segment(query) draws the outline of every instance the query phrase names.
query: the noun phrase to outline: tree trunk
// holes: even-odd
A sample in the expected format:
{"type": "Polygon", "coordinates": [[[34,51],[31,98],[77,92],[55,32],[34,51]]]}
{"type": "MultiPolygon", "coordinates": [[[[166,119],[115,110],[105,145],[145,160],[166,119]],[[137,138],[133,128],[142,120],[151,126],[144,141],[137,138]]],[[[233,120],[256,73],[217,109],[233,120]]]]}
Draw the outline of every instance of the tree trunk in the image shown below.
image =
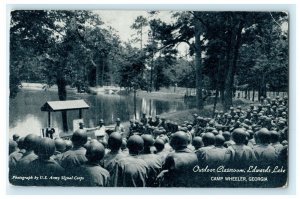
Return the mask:
{"type": "Polygon", "coordinates": [[[136,116],[136,89],[134,89],[134,115],[135,121],[137,119],[136,116]]]}
{"type": "MultiPolygon", "coordinates": [[[[227,58],[229,60],[227,61],[228,67],[227,75],[225,81],[225,82],[224,105],[224,111],[228,110],[231,105],[232,107],[232,102],[233,90],[234,90],[233,86],[234,82],[234,78],[237,68],[237,59],[238,57],[241,40],[241,32],[244,24],[243,20],[239,20],[238,27],[234,28],[233,29],[231,34],[229,34],[230,39],[228,45],[228,50],[229,50],[227,58]]],[[[233,22],[232,16],[230,16],[231,23],[233,23],[232,20],[233,22]]]]}
{"type": "MultiPolygon", "coordinates": [[[[64,101],[65,101],[67,97],[66,88],[66,82],[64,78],[62,77],[58,77],[57,80],[58,92],[59,100],[64,101]]],[[[65,132],[69,131],[68,130],[67,115],[67,114],[66,110],[61,112],[62,116],[63,130],[65,132]]]]}
{"type": "Polygon", "coordinates": [[[254,102],[255,94],[255,89],[253,87],[252,98],[253,103],[254,102]]]}
{"type": "Polygon", "coordinates": [[[214,117],[215,112],[218,99],[219,88],[218,90],[218,87],[216,90],[214,102],[213,113],[212,117],[214,117]]]}
{"type": "Polygon", "coordinates": [[[195,58],[196,76],[196,94],[197,108],[199,109],[203,109],[203,105],[202,90],[202,71],[201,50],[201,43],[200,39],[201,33],[201,25],[199,21],[195,19],[195,58]]]}

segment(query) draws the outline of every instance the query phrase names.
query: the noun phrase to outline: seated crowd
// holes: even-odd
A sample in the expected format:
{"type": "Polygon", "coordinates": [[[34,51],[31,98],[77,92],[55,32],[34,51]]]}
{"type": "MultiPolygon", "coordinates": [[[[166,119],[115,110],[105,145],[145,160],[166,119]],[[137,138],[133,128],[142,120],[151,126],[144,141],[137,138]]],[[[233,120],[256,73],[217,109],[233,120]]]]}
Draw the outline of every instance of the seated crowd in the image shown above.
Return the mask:
{"type": "Polygon", "coordinates": [[[235,169],[247,169],[253,165],[263,168],[271,166],[287,169],[288,149],[288,98],[277,98],[275,99],[266,98],[255,106],[251,104],[249,108],[243,111],[240,106],[230,108],[229,112],[216,111],[212,118],[206,118],[193,114],[194,120],[185,122],[179,125],[158,116],[154,120],[144,114],[140,121],[131,121],[127,135],[117,130],[104,137],[97,137],[93,139],[87,136],[85,129],[79,129],[74,132],[70,140],[65,140],[60,138],[52,139],[46,137],[42,138],[31,133],[25,137],[14,136],[9,142],[9,180],[13,185],[58,186],[99,186],[122,187],[200,187],[209,182],[207,174],[195,174],[195,168],[212,169],[222,166],[235,169]],[[20,180],[20,176],[34,177],[30,180],[26,179],[20,180]]]}

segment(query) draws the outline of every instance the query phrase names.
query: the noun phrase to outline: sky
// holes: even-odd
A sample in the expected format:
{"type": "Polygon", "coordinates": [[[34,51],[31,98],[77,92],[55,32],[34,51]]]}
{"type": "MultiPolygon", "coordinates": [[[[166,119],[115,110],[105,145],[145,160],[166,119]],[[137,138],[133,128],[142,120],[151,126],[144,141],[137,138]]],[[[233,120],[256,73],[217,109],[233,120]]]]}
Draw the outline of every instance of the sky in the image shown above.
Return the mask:
{"type": "MultiPolygon", "coordinates": [[[[95,10],[94,13],[98,14],[103,22],[104,22],[104,27],[106,27],[110,26],[114,29],[115,29],[117,34],[119,35],[122,42],[127,42],[137,36],[136,30],[134,30],[130,28],[131,26],[134,22],[137,17],[141,15],[149,19],[153,19],[154,18],[150,16],[147,11],[123,10],[109,10],[111,11],[105,10],[95,10]]],[[[159,11],[155,16],[155,18],[158,18],[163,21],[169,23],[173,22],[172,15],[169,11],[159,11]]],[[[177,48],[179,53],[178,56],[184,56],[188,53],[188,48],[187,44],[183,43],[179,44],[177,48]]],[[[143,32],[143,44],[147,43],[148,37],[148,32],[149,28],[147,26],[143,32]]],[[[138,42],[134,44],[133,45],[133,46],[138,47],[140,47],[140,43],[138,42]]]]}
{"type": "MultiPolygon", "coordinates": [[[[136,31],[131,29],[130,27],[134,22],[137,17],[141,15],[142,16],[147,17],[149,16],[147,12],[148,11],[121,11],[117,10],[107,11],[102,10],[100,11],[94,11],[95,13],[99,15],[102,21],[104,22],[105,26],[110,26],[114,28],[118,33],[120,37],[121,41],[126,42],[131,39],[132,39],[132,35],[136,33],[136,31]]],[[[171,22],[171,14],[167,11],[161,11],[158,15],[159,18],[163,21],[167,22],[171,22]]],[[[147,34],[144,34],[146,39],[147,39],[147,34]]],[[[147,33],[147,29],[145,29],[145,33],[147,33]]]]}

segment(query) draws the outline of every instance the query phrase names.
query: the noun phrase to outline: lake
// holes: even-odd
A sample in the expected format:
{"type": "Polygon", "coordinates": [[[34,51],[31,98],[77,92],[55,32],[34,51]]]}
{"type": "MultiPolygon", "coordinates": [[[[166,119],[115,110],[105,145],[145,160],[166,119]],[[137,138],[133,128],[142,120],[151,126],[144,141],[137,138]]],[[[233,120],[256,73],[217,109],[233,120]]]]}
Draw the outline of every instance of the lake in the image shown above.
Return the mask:
{"type": "MultiPolygon", "coordinates": [[[[47,101],[54,101],[59,99],[56,91],[32,90],[28,90],[22,89],[15,98],[9,101],[9,137],[16,133],[22,136],[24,136],[30,133],[40,135],[41,129],[47,127],[47,121],[48,114],[40,110],[41,106],[47,101]]],[[[97,126],[98,120],[103,119],[106,125],[115,123],[117,117],[118,118],[125,122],[134,118],[134,113],[133,96],[105,95],[99,95],[79,94],[72,92],[68,92],[68,100],[82,99],[86,101],[90,108],[86,110],[83,110],[83,116],[86,127],[92,127],[97,126]]],[[[153,116],[186,109],[189,106],[182,101],[184,100],[158,100],[141,98],[137,97],[137,104],[136,113],[137,119],[140,119],[142,113],[153,116]]],[[[60,112],[51,113],[51,126],[61,131],[62,127],[61,116],[60,112]]],[[[68,125],[70,130],[72,130],[73,122],[74,119],[78,119],[78,111],[68,111],[68,125]]]]}

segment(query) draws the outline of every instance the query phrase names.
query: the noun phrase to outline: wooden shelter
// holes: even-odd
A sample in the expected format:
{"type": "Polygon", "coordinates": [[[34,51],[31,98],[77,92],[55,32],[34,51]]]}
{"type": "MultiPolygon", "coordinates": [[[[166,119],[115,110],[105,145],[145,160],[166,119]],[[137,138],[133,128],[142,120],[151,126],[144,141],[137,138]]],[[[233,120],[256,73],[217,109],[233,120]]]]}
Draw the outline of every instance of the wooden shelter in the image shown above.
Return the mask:
{"type": "Polygon", "coordinates": [[[50,128],[51,124],[51,112],[65,111],[74,110],[79,110],[79,118],[82,118],[82,110],[84,109],[88,109],[89,107],[89,105],[83,100],[68,100],[66,101],[48,101],[41,107],[41,111],[49,112],[48,113],[48,125],[50,128]]]}

